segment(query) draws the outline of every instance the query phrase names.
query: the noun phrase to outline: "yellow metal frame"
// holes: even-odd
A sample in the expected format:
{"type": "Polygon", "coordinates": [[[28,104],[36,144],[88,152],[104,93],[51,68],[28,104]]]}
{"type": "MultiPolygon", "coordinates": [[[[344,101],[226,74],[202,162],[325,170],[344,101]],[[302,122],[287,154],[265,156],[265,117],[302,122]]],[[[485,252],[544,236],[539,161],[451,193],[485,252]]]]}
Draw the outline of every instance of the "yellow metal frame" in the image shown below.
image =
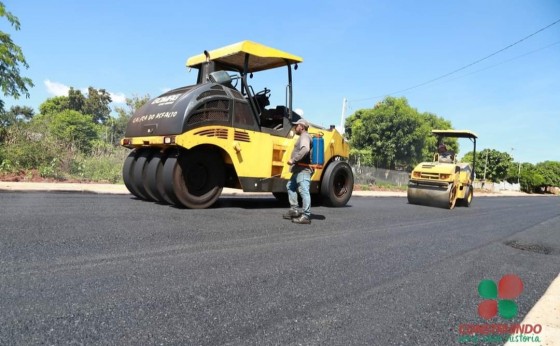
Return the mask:
{"type": "MultiPolygon", "coordinates": [[[[211,125],[197,128],[175,136],[151,136],[126,138],[130,141],[127,148],[156,147],[163,149],[178,147],[190,149],[203,145],[211,145],[221,149],[225,163],[233,165],[238,177],[267,178],[274,176],[289,180],[291,176],[290,167],[287,162],[292,153],[296,141],[298,137],[293,130],[288,137],[282,137],[274,136],[268,133],[241,129],[232,127],[211,125]],[[164,137],[174,137],[174,144],[164,144],[164,137]]],[[[322,168],[316,168],[311,180],[316,182],[320,181],[323,171],[329,161],[337,156],[347,159],[349,155],[349,145],[337,131],[328,131],[310,126],[308,132],[312,135],[321,133],[324,141],[324,153],[325,163],[322,168]]]]}
{"type": "Polygon", "coordinates": [[[207,61],[215,61],[234,68],[238,70],[243,70],[246,53],[251,55],[247,72],[255,72],[285,66],[289,64],[304,62],[301,57],[270,47],[251,41],[246,40],[230,45],[203,53],[189,58],[186,63],[186,67],[191,67],[198,68],[207,61]]]}

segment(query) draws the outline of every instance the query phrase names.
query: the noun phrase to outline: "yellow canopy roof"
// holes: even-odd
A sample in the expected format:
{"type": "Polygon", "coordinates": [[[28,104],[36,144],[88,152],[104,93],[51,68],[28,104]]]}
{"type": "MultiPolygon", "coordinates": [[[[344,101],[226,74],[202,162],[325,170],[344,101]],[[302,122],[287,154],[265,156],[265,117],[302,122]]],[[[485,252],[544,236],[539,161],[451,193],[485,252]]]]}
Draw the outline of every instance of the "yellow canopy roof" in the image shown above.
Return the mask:
{"type": "Polygon", "coordinates": [[[441,135],[446,137],[467,138],[477,138],[477,136],[474,132],[467,130],[432,130],[432,133],[436,135],[441,135]]]}
{"type": "MultiPolygon", "coordinates": [[[[208,51],[210,61],[215,61],[239,70],[243,70],[245,54],[249,54],[249,72],[255,72],[270,69],[287,65],[286,59],[290,63],[298,63],[304,61],[301,57],[276,49],[268,47],[258,43],[247,40],[214,50],[208,51]]],[[[204,53],[189,58],[186,63],[187,67],[193,67],[197,68],[208,59],[204,53]]]]}

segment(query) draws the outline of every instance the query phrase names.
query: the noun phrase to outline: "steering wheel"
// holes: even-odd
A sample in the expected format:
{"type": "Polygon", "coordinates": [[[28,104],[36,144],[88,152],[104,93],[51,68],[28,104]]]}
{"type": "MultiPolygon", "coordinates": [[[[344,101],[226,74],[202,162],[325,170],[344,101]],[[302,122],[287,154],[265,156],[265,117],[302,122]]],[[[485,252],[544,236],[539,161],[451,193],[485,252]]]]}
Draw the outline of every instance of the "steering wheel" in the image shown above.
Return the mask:
{"type": "Polygon", "coordinates": [[[264,90],[260,91],[259,92],[255,94],[254,98],[257,104],[258,109],[259,107],[259,112],[263,110],[266,106],[270,105],[269,96],[270,96],[270,92],[271,90],[265,87],[264,90]]]}
{"type": "Polygon", "coordinates": [[[271,90],[265,87],[264,90],[262,90],[256,93],[255,96],[255,97],[260,96],[266,96],[268,98],[270,95],[271,90]]]}

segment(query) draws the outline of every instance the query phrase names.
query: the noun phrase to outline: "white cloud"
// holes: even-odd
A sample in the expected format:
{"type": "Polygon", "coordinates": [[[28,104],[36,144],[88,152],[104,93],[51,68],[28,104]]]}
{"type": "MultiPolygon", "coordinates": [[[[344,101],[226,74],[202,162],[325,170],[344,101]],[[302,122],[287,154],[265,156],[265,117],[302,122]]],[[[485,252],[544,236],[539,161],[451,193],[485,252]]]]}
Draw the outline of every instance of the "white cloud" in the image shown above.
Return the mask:
{"type": "Polygon", "coordinates": [[[122,93],[113,93],[109,92],[110,95],[113,103],[118,103],[125,104],[126,102],[126,95],[125,95],[122,93]]]}
{"type": "Polygon", "coordinates": [[[67,86],[63,84],[55,82],[53,82],[47,79],[47,80],[43,81],[47,89],[47,92],[55,96],[67,96],[70,88],[67,86]]]}
{"type": "MultiPolygon", "coordinates": [[[[51,81],[47,79],[44,82],[48,93],[57,96],[67,96],[69,91],[70,87],[61,83],[51,81]]],[[[122,103],[122,104],[126,103],[126,95],[122,93],[117,93],[109,92],[113,103],[122,103]]],[[[88,92],[88,88],[81,88],[80,91],[86,96],[88,92]]]]}

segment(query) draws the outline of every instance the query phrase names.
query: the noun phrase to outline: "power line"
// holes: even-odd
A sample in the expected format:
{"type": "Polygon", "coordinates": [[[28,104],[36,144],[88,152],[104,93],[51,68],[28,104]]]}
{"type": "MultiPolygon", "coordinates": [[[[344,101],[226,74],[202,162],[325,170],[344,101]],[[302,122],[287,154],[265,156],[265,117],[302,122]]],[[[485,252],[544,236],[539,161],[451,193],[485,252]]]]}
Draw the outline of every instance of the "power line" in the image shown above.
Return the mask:
{"type": "Polygon", "coordinates": [[[521,39],[491,54],[487,56],[477,60],[471,63],[445,74],[422,83],[397,91],[388,94],[367,98],[363,99],[351,100],[349,101],[356,102],[363,101],[380,98],[381,97],[401,93],[423,86],[444,78],[463,70],[468,68],[502,52],[516,45],[537,34],[547,29],[560,22],[560,18],[554,22],[521,39]]]}
{"type": "Polygon", "coordinates": [[[507,63],[524,57],[538,52],[556,45],[560,44],[560,40],[550,44],[546,46],[530,51],[514,57],[497,63],[477,70],[458,76],[447,80],[440,83],[444,83],[452,81],[484,71],[507,63]]]}

